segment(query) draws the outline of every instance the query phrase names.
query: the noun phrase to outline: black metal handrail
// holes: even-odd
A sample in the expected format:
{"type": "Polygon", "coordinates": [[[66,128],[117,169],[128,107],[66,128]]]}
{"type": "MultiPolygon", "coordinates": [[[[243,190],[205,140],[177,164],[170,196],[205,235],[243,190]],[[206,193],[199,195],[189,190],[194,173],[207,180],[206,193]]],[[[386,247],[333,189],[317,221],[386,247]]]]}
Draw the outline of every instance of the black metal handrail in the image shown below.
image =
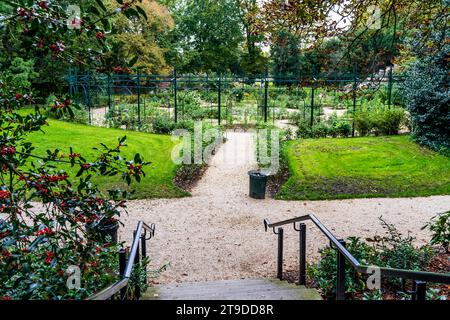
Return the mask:
{"type": "Polygon", "coordinates": [[[426,286],[426,282],[450,284],[450,274],[437,273],[409,270],[382,267],[362,265],[347,249],[344,240],[338,239],[322,224],[314,214],[306,215],[274,223],[270,223],[267,219],[263,220],[266,233],[269,228],[273,228],[273,232],[278,235],[278,248],[277,277],[282,281],[283,257],[283,230],[282,226],[292,224],[295,230],[300,232],[299,267],[299,285],[306,285],[306,225],[301,222],[299,228],[295,227],[297,222],[312,221],[319,230],[330,240],[330,244],[337,252],[337,276],[336,299],[341,300],[345,299],[345,261],[348,261],[357,272],[365,274],[373,274],[375,267],[379,273],[380,277],[397,277],[403,280],[413,280],[414,290],[407,293],[412,294],[413,300],[425,300],[426,286]]]}
{"type": "MultiPolygon", "coordinates": [[[[155,227],[154,223],[149,226],[142,221],[139,221],[133,235],[133,241],[129,255],[127,260],[125,250],[121,250],[119,253],[119,270],[121,279],[110,286],[89,297],[88,300],[105,300],[110,299],[120,292],[120,296],[121,300],[125,299],[127,289],[133,269],[136,265],[140,263],[140,256],[139,249],[141,248],[142,257],[146,257],[146,241],[151,239],[154,235],[155,231],[155,227]]],[[[141,294],[140,289],[137,285],[135,288],[135,297],[139,299],[141,294]]]]}

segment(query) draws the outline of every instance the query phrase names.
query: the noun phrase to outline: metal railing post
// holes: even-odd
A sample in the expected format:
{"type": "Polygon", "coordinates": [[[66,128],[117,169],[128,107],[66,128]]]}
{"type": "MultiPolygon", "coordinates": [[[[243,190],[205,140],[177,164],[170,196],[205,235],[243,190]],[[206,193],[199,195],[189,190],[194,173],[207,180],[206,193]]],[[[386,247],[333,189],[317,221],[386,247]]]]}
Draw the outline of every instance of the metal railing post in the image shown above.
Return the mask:
{"type": "Polygon", "coordinates": [[[311,95],[311,117],[310,122],[311,128],[314,124],[314,100],[315,92],[316,80],[314,77],[313,81],[311,95]]]}
{"type": "Polygon", "coordinates": [[[306,225],[303,223],[300,224],[299,235],[299,285],[305,285],[306,283],[306,225]]]}
{"type": "Polygon", "coordinates": [[[424,281],[422,281],[414,280],[414,286],[413,291],[414,289],[414,293],[412,296],[412,300],[415,301],[425,301],[426,299],[426,289],[427,283],[424,281]]]}
{"type": "Polygon", "coordinates": [[[91,97],[91,76],[89,71],[87,74],[87,90],[86,88],[87,94],[87,102],[89,117],[89,125],[92,125],[92,116],[91,107],[92,109],[91,102],[92,104],[91,97]]]}
{"type": "Polygon", "coordinates": [[[111,109],[112,100],[111,93],[111,74],[108,74],[107,78],[108,84],[108,111],[112,110],[111,109]]]}
{"type": "Polygon", "coordinates": [[[218,124],[220,127],[221,123],[221,74],[219,74],[218,85],[218,124]]]}
{"type": "Polygon", "coordinates": [[[266,71],[265,77],[264,94],[264,122],[267,123],[268,117],[268,91],[269,85],[268,78],[268,74],[266,71]]]}
{"type": "Polygon", "coordinates": [[[393,79],[393,67],[391,66],[389,67],[388,82],[388,108],[391,109],[392,97],[393,79]]]}
{"type": "Polygon", "coordinates": [[[354,67],[353,82],[352,99],[353,107],[352,132],[352,137],[355,137],[355,122],[356,104],[356,97],[357,85],[356,66],[354,67]]]}
{"type": "MultiPolygon", "coordinates": [[[[141,237],[141,251],[142,257],[144,260],[147,256],[146,249],[146,243],[145,232],[141,237]]],[[[147,272],[147,270],[145,267],[145,272],[147,272]]]]}
{"type": "Polygon", "coordinates": [[[173,73],[173,77],[174,95],[174,118],[176,124],[178,120],[177,108],[178,110],[177,101],[177,73],[176,69],[174,69],[173,73]]]}
{"type": "Polygon", "coordinates": [[[278,249],[277,268],[277,278],[280,280],[284,279],[283,278],[283,236],[284,232],[283,228],[278,228],[278,249]]]}
{"type": "MultiPolygon", "coordinates": [[[[336,300],[345,300],[345,257],[338,249],[337,252],[337,268],[336,289],[336,300]]],[[[345,247],[346,245],[345,241],[341,239],[339,240],[338,240],[341,245],[345,247]]]]}
{"type": "MultiPolygon", "coordinates": [[[[141,295],[141,290],[139,284],[139,278],[137,278],[136,281],[137,282],[135,285],[134,291],[134,295],[136,299],[140,299],[141,295]]],[[[140,255],[139,244],[138,246],[134,262],[134,269],[138,268],[140,264],[140,255]]]]}
{"type": "MultiPolygon", "coordinates": [[[[119,252],[119,273],[122,279],[124,277],[125,273],[127,259],[126,258],[126,251],[125,249],[121,249],[119,252]]],[[[126,296],[127,288],[125,287],[120,290],[120,298],[121,300],[125,300],[126,296]]]]}
{"type": "Polygon", "coordinates": [[[137,80],[137,92],[138,98],[137,96],[138,102],[137,100],[138,110],[138,130],[142,129],[141,128],[141,104],[140,100],[141,96],[141,78],[140,69],[138,69],[137,80]]]}

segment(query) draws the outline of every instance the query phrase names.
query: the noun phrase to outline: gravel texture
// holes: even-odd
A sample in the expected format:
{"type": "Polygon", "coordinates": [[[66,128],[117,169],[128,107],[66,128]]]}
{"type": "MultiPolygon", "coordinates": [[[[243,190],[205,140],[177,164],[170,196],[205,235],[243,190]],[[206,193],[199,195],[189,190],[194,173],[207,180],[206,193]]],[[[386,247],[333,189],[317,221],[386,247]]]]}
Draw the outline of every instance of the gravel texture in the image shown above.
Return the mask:
{"type": "MultiPolygon", "coordinates": [[[[450,209],[450,196],[437,196],[422,198],[339,200],[331,201],[282,201],[270,199],[255,200],[248,197],[248,180],[247,171],[257,167],[253,153],[255,142],[252,133],[236,132],[227,132],[228,141],[219,149],[206,173],[192,192],[192,197],[177,199],[141,200],[128,202],[128,214],[123,215],[122,220],[126,226],[121,228],[120,238],[130,243],[132,233],[139,220],[156,224],[156,236],[148,243],[148,250],[154,269],[170,261],[170,266],[156,282],[164,283],[238,279],[243,278],[274,277],[276,273],[276,236],[270,231],[264,232],[263,219],[267,218],[273,222],[306,214],[313,213],[339,238],[350,236],[366,237],[384,233],[377,218],[383,216],[388,222],[393,223],[404,233],[410,232],[417,237],[418,244],[424,243],[430,238],[426,231],[421,231],[421,227],[434,215],[450,209]]],[[[295,270],[298,263],[298,235],[291,226],[285,226],[285,258],[284,262],[286,270],[295,270]]],[[[325,238],[309,221],[307,227],[307,260],[312,261],[316,259],[318,249],[328,244],[325,238]]]]}

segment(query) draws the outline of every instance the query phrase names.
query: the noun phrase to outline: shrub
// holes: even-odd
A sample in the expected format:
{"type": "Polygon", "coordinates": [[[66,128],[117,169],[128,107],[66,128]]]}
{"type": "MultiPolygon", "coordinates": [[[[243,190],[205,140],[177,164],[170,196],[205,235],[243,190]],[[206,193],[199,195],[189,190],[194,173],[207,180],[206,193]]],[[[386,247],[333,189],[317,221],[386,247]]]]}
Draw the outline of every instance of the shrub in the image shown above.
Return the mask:
{"type": "MultiPolygon", "coordinates": [[[[403,236],[393,225],[386,222],[380,217],[381,224],[386,231],[386,236],[376,236],[372,238],[366,239],[367,243],[356,237],[349,237],[347,240],[347,249],[353,255],[364,265],[372,265],[376,266],[412,270],[423,270],[432,258],[434,253],[429,246],[425,246],[417,248],[413,245],[415,238],[409,235],[403,236]]],[[[308,265],[308,274],[321,290],[323,294],[330,297],[335,296],[336,286],[336,270],[337,262],[336,251],[329,246],[320,250],[320,263],[308,265]]],[[[366,292],[366,276],[357,273],[352,267],[346,264],[346,278],[345,283],[347,293],[351,295],[358,293],[364,293],[363,299],[380,299],[380,292],[366,292]]],[[[382,280],[388,285],[395,290],[402,290],[400,280],[395,278],[387,278],[382,280]]]]}
{"type": "Polygon", "coordinates": [[[299,122],[298,124],[298,128],[296,134],[297,134],[297,138],[311,138],[312,136],[312,132],[310,124],[309,124],[305,122],[299,122]]]}
{"type": "Polygon", "coordinates": [[[51,94],[47,99],[46,104],[47,108],[45,111],[45,115],[49,117],[54,119],[72,122],[76,123],[87,124],[89,121],[89,114],[87,110],[82,106],[72,104],[72,108],[71,113],[63,112],[58,112],[60,110],[52,107],[62,104],[54,94],[51,94]]]}
{"type": "Polygon", "coordinates": [[[152,125],[152,130],[154,133],[163,134],[168,134],[172,132],[175,128],[175,124],[173,120],[168,118],[168,117],[163,116],[159,115],[154,118],[153,119],[151,123],[152,125]]]}
{"type": "Polygon", "coordinates": [[[450,211],[447,211],[436,216],[432,218],[430,222],[425,225],[422,229],[428,228],[432,233],[432,238],[430,242],[433,245],[440,245],[448,254],[450,247],[449,249],[450,243],[450,211]]]}
{"type": "Polygon", "coordinates": [[[354,115],[354,123],[355,129],[359,134],[361,136],[367,136],[372,130],[374,126],[374,122],[371,118],[370,113],[365,111],[356,111],[354,115]]]}
{"type": "Polygon", "coordinates": [[[351,126],[350,125],[347,121],[342,119],[337,116],[336,112],[334,112],[327,121],[329,125],[329,134],[333,137],[347,137],[351,134],[352,130],[351,126]]]}
{"type": "MultiPolygon", "coordinates": [[[[194,132],[195,122],[192,120],[181,120],[174,124],[174,129],[184,129],[189,131],[190,132],[194,132]]],[[[202,127],[203,129],[205,128],[203,127],[202,127]]]]}
{"type": "Polygon", "coordinates": [[[350,124],[348,122],[344,121],[340,121],[335,125],[334,129],[338,136],[343,137],[348,137],[350,136],[352,132],[352,128],[350,124]]]}
{"type": "MultiPolygon", "coordinates": [[[[328,297],[335,296],[336,290],[336,284],[337,276],[336,271],[337,265],[336,250],[330,247],[327,247],[320,250],[320,261],[318,264],[308,265],[308,275],[313,279],[315,283],[321,290],[324,295],[328,297]]],[[[349,237],[347,240],[347,250],[359,260],[372,265],[377,259],[375,249],[356,237],[349,237]]],[[[346,277],[345,281],[346,291],[351,295],[365,290],[365,279],[350,266],[347,263],[345,270],[346,277]]]]}
{"type": "Polygon", "coordinates": [[[447,85],[450,83],[449,62],[450,45],[447,41],[436,54],[430,56],[420,55],[416,61],[412,63],[407,72],[405,81],[401,85],[402,93],[406,100],[406,105],[411,117],[412,133],[413,137],[420,143],[436,150],[448,153],[450,148],[450,113],[449,109],[450,101],[450,87],[447,85]]]}
{"type": "Polygon", "coordinates": [[[34,71],[34,67],[35,63],[34,60],[28,60],[26,61],[19,57],[17,57],[12,60],[11,65],[7,70],[3,73],[2,78],[7,79],[8,83],[13,86],[20,87],[31,87],[31,82],[40,75],[34,71]]]}
{"type": "Polygon", "coordinates": [[[398,134],[403,125],[407,125],[407,118],[405,112],[402,108],[390,109],[382,107],[376,107],[376,108],[360,110],[354,113],[354,121],[355,129],[359,134],[361,136],[366,136],[373,132],[376,135],[391,135],[398,134]]]}
{"type": "Polygon", "coordinates": [[[321,122],[323,123],[314,124],[312,128],[311,129],[311,136],[314,138],[323,138],[327,137],[330,131],[330,130],[329,126],[325,123],[321,122]]]}
{"type": "Polygon", "coordinates": [[[404,110],[400,108],[395,109],[378,109],[372,112],[371,113],[374,120],[373,124],[373,128],[376,135],[393,135],[398,134],[402,126],[406,124],[407,120],[406,115],[404,110]]]}
{"type": "MultiPolygon", "coordinates": [[[[98,176],[106,178],[118,175],[129,185],[132,179],[139,181],[144,174],[142,167],[146,164],[137,153],[132,160],[125,159],[120,152],[125,146],[126,137],[120,138],[110,147],[102,144],[92,152],[88,160],[74,150],[47,150],[45,155],[35,153],[35,149],[28,139],[29,134],[43,130],[47,119],[41,107],[35,105],[35,112],[22,117],[18,109],[35,104],[29,85],[25,80],[19,83],[10,82],[9,76],[0,75],[0,253],[0,300],[21,299],[83,299],[117,280],[117,249],[124,247],[120,244],[112,244],[100,237],[89,237],[85,226],[116,226],[121,212],[124,208],[127,192],[115,189],[103,192],[90,180],[98,176]],[[70,289],[66,286],[68,266],[77,266],[81,272],[82,288],[70,289]],[[73,178],[67,173],[68,167],[79,172],[73,178]]],[[[66,45],[75,41],[79,33],[68,31],[66,7],[59,1],[47,1],[43,11],[34,0],[17,4],[11,2],[11,12],[21,12],[1,21],[4,26],[21,30],[30,29],[20,35],[23,42],[29,44],[38,39],[42,46],[36,52],[33,45],[28,45],[30,56],[38,56],[42,59],[51,58],[57,64],[63,64],[59,59],[66,56],[66,52],[73,52],[66,45]]],[[[83,36],[94,38],[102,29],[99,22],[104,22],[118,9],[113,9],[107,15],[99,5],[95,10],[88,10],[82,17],[84,21],[97,20],[83,31],[83,36]]],[[[87,68],[102,67],[100,57],[89,48],[80,46],[76,48],[77,58],[87,68]]],[[[74,115],[68,97],[62,97],[51,106],[55,114],[74,115]]],[[[105,54],[110,47],[99,41],[97,47],[98,53],[105,54]]],[[[4,40],[9,41],[9,34],[4,40]]]]}

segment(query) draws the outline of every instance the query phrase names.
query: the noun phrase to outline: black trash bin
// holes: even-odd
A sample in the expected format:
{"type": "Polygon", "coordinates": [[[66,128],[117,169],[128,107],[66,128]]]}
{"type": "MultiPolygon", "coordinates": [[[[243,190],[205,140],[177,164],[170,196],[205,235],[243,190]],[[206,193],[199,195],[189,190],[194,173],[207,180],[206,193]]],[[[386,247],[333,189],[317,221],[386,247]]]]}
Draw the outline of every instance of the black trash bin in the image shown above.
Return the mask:
{"type": "Polygon", "coordinates": [[[267,182],[268,176],[267,175],[256,170],[253,170],[248,172],[250,180],[249,183],[249,194],[251,198],[258,199],[263,199],[265,198],[267,182]]]}

